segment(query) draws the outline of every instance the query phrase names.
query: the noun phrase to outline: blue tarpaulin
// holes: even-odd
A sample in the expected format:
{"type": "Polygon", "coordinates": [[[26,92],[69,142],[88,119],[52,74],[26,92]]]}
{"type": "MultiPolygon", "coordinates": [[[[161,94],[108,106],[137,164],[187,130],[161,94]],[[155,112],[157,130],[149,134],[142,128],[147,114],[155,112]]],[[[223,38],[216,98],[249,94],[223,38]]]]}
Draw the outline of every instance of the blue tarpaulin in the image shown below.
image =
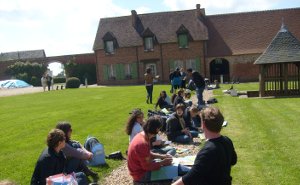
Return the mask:
{"type": "Polygon", "coordinates": [[[33,86],[21,80],[3,80],[5,81],[0,81],[0,87],[3,88],[22,88],[27,87],[31,87],[33,86]]]}

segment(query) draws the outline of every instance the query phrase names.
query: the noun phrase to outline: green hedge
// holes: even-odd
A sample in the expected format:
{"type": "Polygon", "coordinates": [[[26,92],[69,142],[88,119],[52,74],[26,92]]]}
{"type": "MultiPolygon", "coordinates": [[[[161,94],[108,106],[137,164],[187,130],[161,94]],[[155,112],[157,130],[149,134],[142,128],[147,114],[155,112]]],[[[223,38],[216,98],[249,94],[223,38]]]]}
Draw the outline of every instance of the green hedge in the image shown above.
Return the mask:
{"type": "Polygon", "coordinates": [[[71,77],[67,79],[66,84],[66,88],[79,88],[80,84],[80,80],[78,78],[74,77],[71,77]]]}
{"type": "Polygon", "coordinates": [[[54,77],[53,80],[54,83],[66,83],[66,78],[64,77],[54,77]]]}

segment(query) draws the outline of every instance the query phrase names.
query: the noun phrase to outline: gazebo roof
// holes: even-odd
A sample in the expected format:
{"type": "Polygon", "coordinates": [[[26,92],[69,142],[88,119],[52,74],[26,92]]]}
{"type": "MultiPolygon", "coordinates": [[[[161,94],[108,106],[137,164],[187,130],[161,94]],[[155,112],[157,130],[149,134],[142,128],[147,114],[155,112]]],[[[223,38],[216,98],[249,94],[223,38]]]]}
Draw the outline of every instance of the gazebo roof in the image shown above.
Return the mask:
{"type": "Polygon", "coordinates": [[[281,28],[270,44],[260,57],[253,63],[256,64],[267,64],[276,63],[295,62],[300,62],[300,42],[288,31],[287,27],[283,24],[282,24],[281,28]]]}

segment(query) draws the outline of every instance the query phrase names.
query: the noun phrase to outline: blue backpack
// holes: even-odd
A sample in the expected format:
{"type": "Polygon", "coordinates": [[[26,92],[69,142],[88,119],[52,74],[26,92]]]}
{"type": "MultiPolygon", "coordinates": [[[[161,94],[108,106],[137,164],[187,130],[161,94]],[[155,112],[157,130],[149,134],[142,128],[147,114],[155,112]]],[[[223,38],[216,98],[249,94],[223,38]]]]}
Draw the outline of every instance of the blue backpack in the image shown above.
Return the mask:
{"type": "Polygon", "coordinates": [[[105,159],[105,155],[103,143],[102,145],[95,137],[91,137],[89,136],[86,140],[84,144],[84,147],[89,151],[93,153],[93,158],[91,160],[87,160],[86,163],[86,164],[90,166],[94,166],[106,164],[105,159]]]}

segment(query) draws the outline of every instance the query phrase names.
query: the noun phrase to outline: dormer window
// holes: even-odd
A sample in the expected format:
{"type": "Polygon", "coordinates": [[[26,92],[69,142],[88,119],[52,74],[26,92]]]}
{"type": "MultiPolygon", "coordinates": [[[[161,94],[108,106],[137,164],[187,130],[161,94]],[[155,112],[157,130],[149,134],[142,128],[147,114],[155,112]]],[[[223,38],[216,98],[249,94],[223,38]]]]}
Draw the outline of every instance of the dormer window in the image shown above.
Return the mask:
{"type": "Polygon", "coordinates": [[[153,51],[153,38],[151,37],[145,37],[144,40],[144,49],[148,51],[153,51]]]}
{"type": "Polygon", "coordinates": [[[178,37],[179,48],[188,48],[188,38],[187,34],[179,34],[178,37]]]}
{"type": "Polygon", "coordinates": [[[193,41],[193,39],[189,32],[189,30],[182,24],[178,29],[176,32],[177,35],[179,48],[188,48],[189,41],[193,41]]]}
{"type": "Polygon", "coordinates": [[[114,33],[108,32],[107,32],[102,39],[103,39],[104,46],[104,50],[106,54],[114,54],[116,49],[118,48],[118,43],[116,37],[112,34],[114,33]]]}
{"type": "Polygon", "coordinates": [[[114,52],[114,42],[112,41],[105,41],[105,51],[106,53],[113,54],[114,52]]]}

